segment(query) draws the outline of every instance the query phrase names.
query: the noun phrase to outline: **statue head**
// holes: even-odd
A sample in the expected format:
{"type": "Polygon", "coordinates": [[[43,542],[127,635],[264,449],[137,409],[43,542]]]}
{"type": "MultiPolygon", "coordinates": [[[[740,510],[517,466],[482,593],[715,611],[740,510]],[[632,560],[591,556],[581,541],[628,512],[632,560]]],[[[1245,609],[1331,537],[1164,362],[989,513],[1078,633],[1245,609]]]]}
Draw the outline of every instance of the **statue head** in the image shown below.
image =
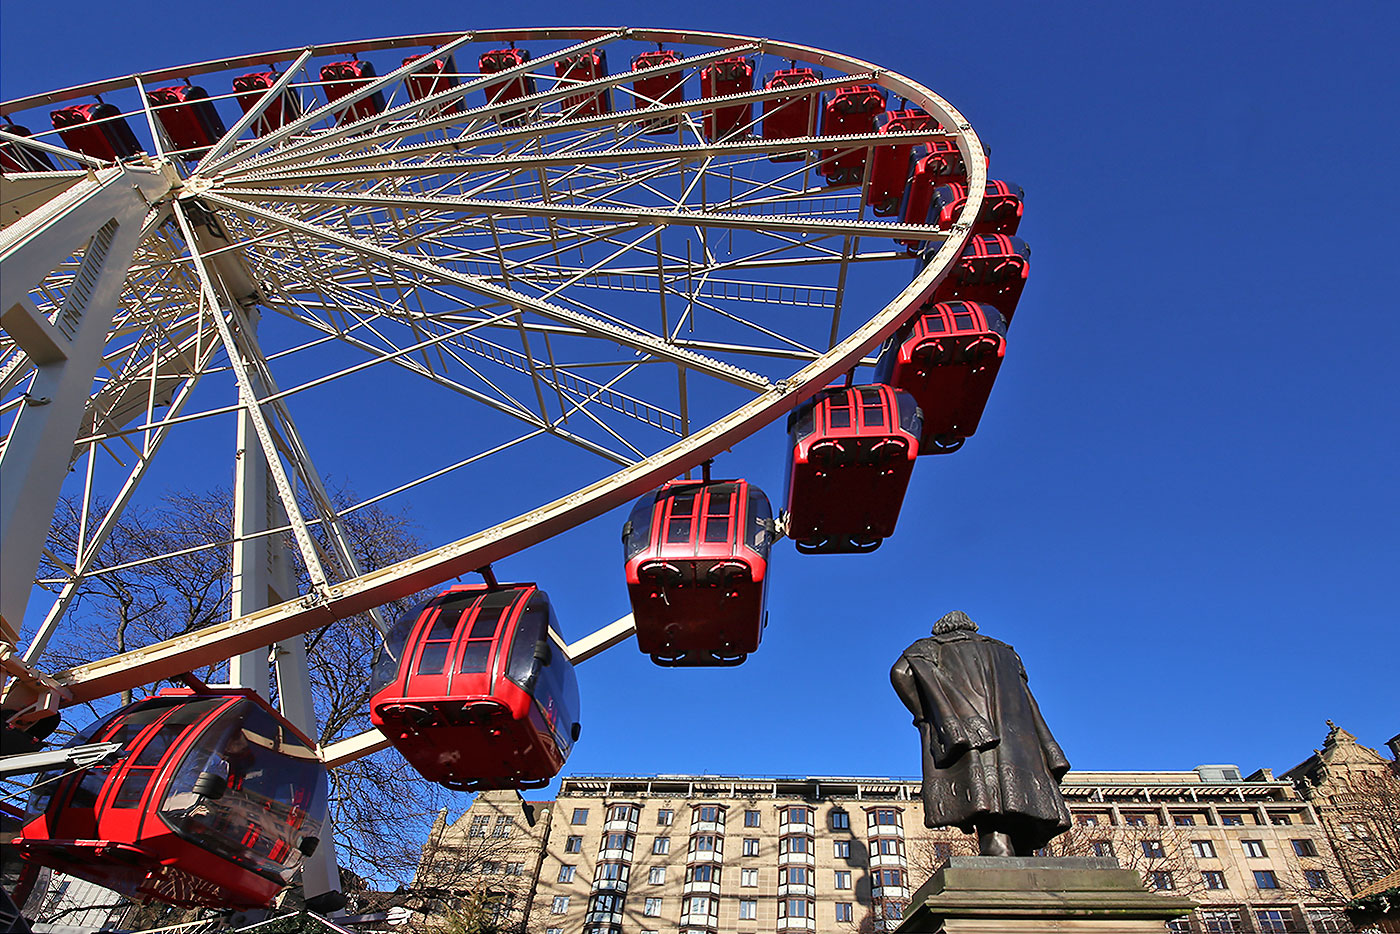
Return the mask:
{"type": "Polygon", "coordinates": [[[948,613],[935,623],[932,632],[935,636],[961,630],[976,632],[978,628],[977,624],[973,621],[962,611],[956,610],[948,613]]]}

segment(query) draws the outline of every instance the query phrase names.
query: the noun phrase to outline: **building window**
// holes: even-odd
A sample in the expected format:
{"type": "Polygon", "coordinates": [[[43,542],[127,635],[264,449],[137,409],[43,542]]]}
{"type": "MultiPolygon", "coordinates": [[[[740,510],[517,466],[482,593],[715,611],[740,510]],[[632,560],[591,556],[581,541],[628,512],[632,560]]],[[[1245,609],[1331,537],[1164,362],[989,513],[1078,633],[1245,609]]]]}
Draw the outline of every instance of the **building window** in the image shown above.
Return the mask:
{"type": "Polygon", "coordinates": [[[758,869],[741,869],[740,882],[741,887],[758,887],[758,869]]]}
{"type": "Polygon", "coordinates": [[[741,899],[739,903],[739,920],[755,920],[757,917],[757,901],[749,899],[741,899]]]}
{"type": "Polygon", "coordinates": [[[802,836],[785,836],[779,839],[779,854],[794,853],[805,853],[810,851],[809,842],[809,838],[802,836]]]}
{"type": "Polygon", "coordinates": [[[1176,919],[1167,921],[1166,928],[1168,934],[1191,934],[1190,923],[1189,919],[1176,919]]]}
{"type": "Polygon", "coordinates": [[[1221,814],[1221,821],[1223,826],[1243,826],[1244,822],[1243,815],[1237,814],[1221,814]]]}
{"type": "Polygon", "coordinates": [[[1080,826],[1098,826],[1098,819],[1096,815],[1090,814],[1082,814],[1077,816],[1076,821],[1080,826]]]}
{"type": "Polygon", "coordinates": [[[1176,815],[1174,818],[1174,823],[1179,826],[1193,826],[1197,823],[1195,817],[1191,815],[1176,815]]]}
{"type": "Polygon", "coordinates": [[[633,848],[635,837],[628,833],[615,832],[604,835],[601,841],[601,845],[600,850],[630,850],[633,848]]]}
{"type": "Polygon", "coordinates": [[[806,867],[785,867],[779,869],[779,885],[805,885],[809,884],[808,871],[806,867]]]}
{"type": "Polygon", "coordinates": [[[572,825],[582,825],[587,823],[589,808],[575,808],[572,813],[571,822],[572,825]]]}
{"type": "Polygon", "coordinates": [[[634,806],[625,804],[611,806],[608,812],[607,819],[610,821],[632,821],[637,819],[637,810],[634,806]]]}
{"type": "Polygon", "coordinates": [[[691,852],[709,852],[717,849],[717,840],[716,836],[708,834],[694,835],[690,841],[690,846],[689,848],[691,852]]]}
{"type": "Polygon", "coordinates": [[[902,871],[897,869],[886,869],[884,870],[878,870],[873,873],[873,886],[899,887],[902,885],[902,871]]]}
{"type": "Polygon", "coordinates": [[[506,874],[520,876],[518,875],[523,875],[524,867],[524,862],[507,862],[505,869],[506,874]]]}
{"type": "Polygon", "coordinates": [[[1267,854],[1262,840],[1241,840],[1242,847],[1246,857],[1253,858],[1264,858],[1267,854]]]}
{"type": "Polygon", "coordinates": [[[469,836],[474,837],[486,837],[490,819],[490,815],[474,815],[472,819],[469,832],[469,836]]]}
{"type": "Polygon", "coordinates": [[[717,806],[711,805],[696,807],[695,814],[695,819],[701,822],[717,822],[721,820],[721,810],[717,806]]]}
{"type": "Polygon", "coordinates": [[[932,847],[933,861],[936,866],[940,866],[946,864],[952,856],[952,847],[950,843],[944,842],[933,842],[932,847]]]}
{"type": "Polygon", "coordinates": [[[759,839],[755,838],[744,838],[742,842],[742,856],[759,856],[759,839]]]}
{"type": "Polygon", "coordinates": [[[1193,855],[1198,858],[1216,858],[1217,854],[1211,840],[1191,840],[1191,846],[1193,855]]]}
{"type": "Polygon", "coordinates": [[[653,885],[664,884],[666,875],[666,867],[652,867],[649,869],[648,882],[653,885]]]}
{"type": "Polygon", "coordinates": [[[805,918],[809,916],[809,900],[794,898],[778,900],[779,917],[805,918]]]}
{"type": "Polygon", "coordinates": [[[551,913],[556,914],[563,914],[567,912],[569,907],[570,896],[555,896],[552,902],[551,913]]]}
{"type": "Polygon", "coordinates": [[[1319,854],[1313,840],[1309,839],[1292,839],[1291,844],[1296,855],[1300,857],[1315,857],[1319,854]]]}
{"type": "Polygon", "coordinates": [[[658,855],[664,855],[669,853],[669,849],[670,837],[656,837],[653,842],[652,853],[658,855]]]}
{"type": "Polygon", "coordinates": [[[1218,889],[1222,890],[1227,888],[1226,878],[1223,872],[1218,870],[1206,870],[1201,873],[1204,885],[1208,889],[1218,889]]]}
{"type": "Polygon", "coordinates": [[[854,914],[852,903],[836,903],[834,907],[835,909],[835,920],[838,922],[852,922],[854,914]]]}
{"type": "Polygon", "coordinates": [[[1240,934],[1242,930],[1240,914],[1237,910],[1229,909],[1198,909],[1197,913],[1201,924],[1202,931],[1206,934],[1240,934]]]}
{"type": "Polygon", "coordinates": [[[709,864],[702,864],[690,868],[687,872],[687,882],[703,882],[708,883],[714,881],[718,881],[716,877],[716,867],[709,864]]]}
{"type": "Polygon", "coordinates": [[[560,883],[568,883],[573,881],[575,875],[576,867],[572,865],[561,865],[560,867],[557,881],[560,883]]]}
{"type": "Polygon", "coordinates": [[[761,819],[761,812],[757,810],[746,810],[744,814],[744,827],[759,827],[761,819]]]}
{"type": "Polygon", "coordinates": [[[850,841],[839,840],[834,842],[834,858],[850,858],[850,841]]]}
{"type": "Polygon", "coordinates": [[[481,865],[481,869],[480,870],[482,874],[495,874],[500,871],[498,862],[493,861],[484,861],[481,865]]]}
{"type": "Polygon", "coordinates": [[[849,830],[850,826],[850,817],[848,812],[843,809],[833,810],[830,814],[830,826],[832,830],[849,830]]]}
{"type": "Polygon", "coordinates": [[[562,928],[546,928],[546,934],[563,934],[562,928]]]}
{"type": "Polygon", "coordinates": [[[1270,815],[1270,823],[1276,826],[1287,826],[1292,824],[1291,816],[1287,814],[1275,813],[1270,815]]]}
{"type": "Polygon", "coordinates": [[[657,822],[658,826],[669,826],[673,824],[674,820],[674,809],[659,809],[657,813],[657,822]]]}
{"type": "Polygon", "coordinates": [[[835,871],[834,878],[834,888],[839,890],[846,889],[850,889],[852,884],[852,873],[849,871],[835,871]]]}
{"type": "MultiPolygon", "coordinates": [[[[1095,857],[1108,858],[1115,858],[1115,853],[1112,842],[1107,840],[1097,840],[1091,842],[1090,846],[1095,857]]],[[[951,852],[951,847],[945,843],[944,846],[948,846],[951,852]]]]}
{"type": "Polygon", "coordinates": [[[1163,858],[1165,854],[1161,840],[1143,840],[1141,844],[1143,855],[1147,858],[1163,858]]]}
{"type": "Polygon", "coordinates": [[[1317,889],[1328,888],[1329,880],[1325,870],[1317,869],[1304,869],[1304,876],[1309,888],[1317,889]]]}
{"type": "Polygon", "coordinates": [[[692,896],[689,902],[689,914],[694,915],[701,915],[708,916],[710,913],[710,899],[706,896],[692,896]]]}
{"type": "Polygon", "coordinates": [[[606,880],[611,881],[626,880],[628,874],[625,870],[626,864],[617,862],[601,862],[596,865],[594,881],[606,880]]]}
{"type": "Polygon", "coordinates": [[[1254,877],[1257,889],[1276,889],[1279,887],[1275,872],[1271,870],[1254,870],[1254,877]]]}
{"type": "Polygon", "coordinates": [[[567,837],[565,848],[565,853],[577,853],[581,852],[582,836],[572,835],[567,837]]]}
{"type": "Polygon", "coordinates": [[[1329,909],[1307,909],[1307,920],[1313,931],[1323,934],[1349,934],[1354,930],[1348,919],[1339,910],[1329,909]]]}
{"type": "Polygon", "coordinates": [[[1173,874],[1169,871],[1153,871],[1149,873],[1149,879],[1153,888],[1159,890],[1175,890],[1175,884],[1173,874]]]}
{"type": "Polygon", "coordinates": [[[896,838],[883,838],[878,841],[878,853],[881,855],[901,855],[903,840],[896,838]]]}
{"type": "Polygon", "coordinates": [[[1277,909],[1256,909],[1254,913],[1260,934],[1274,934],[1278,932],[1285,934],[1294,930],[1291,912],[1277,909]]]}
{"type": "Polygon", "coordinates": [[[898,809],[892,808],[874,808],[868,814],[868,824],[872,826],[883,825],[887,826],[900,824],[900,813],[898,809]]]}
{"type": "Polygon", "coordinates": [[[1144,827],[1148,825],[1147,816],[1139,814],[1127,815],[1125,821],[1127,826],[1138,827],[1144,827]]]}
{"type": "Polygon", "coordinates": [[[891,901],[885,901],[883,904],[883,914],[886,919],[893,920],[902,919],[905,906],[903,902],[891,901]]]}
{"type": "Polygon", "coordinates": [[[659,917],[661,913],[662,898],[646,898],[644,904],[643,915],[647,917],[659,917]]]}

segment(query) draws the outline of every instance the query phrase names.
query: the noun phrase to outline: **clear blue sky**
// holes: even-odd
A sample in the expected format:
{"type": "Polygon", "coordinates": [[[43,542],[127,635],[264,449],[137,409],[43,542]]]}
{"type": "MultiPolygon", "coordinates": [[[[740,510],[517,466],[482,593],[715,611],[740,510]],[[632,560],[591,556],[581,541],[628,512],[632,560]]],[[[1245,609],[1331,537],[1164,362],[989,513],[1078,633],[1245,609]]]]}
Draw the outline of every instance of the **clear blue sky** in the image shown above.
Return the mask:
{"type": "MultiPolygon", "coordinates": [[[[1392,3],[909,4],[895,2],[758,4],[728,0],[696,4],[519,2],[491,7],[430,3],[151,3],[4,4],[1,77],[4,98],[133,71],[314,42],[489,26],[603,24],[686,27],[780,38],[858,55],[923,81],[964,112],[993,151],[993,175],[1018,181],[1028,192],[1023,234],[1035,252],[1010,351],[980,431],[959,454],[920,463],[898,535],[872,557],[801,558],[784,545],[776,557],[765,643],[743,668],[727,671],[662,671],[625,646],[580,667],[585,729],[568,771],[914,775],[916,737],[886,678],[891,661],[944,611],[960,607],[1022,653],[1048,721],[1079,769],[1188,768],[1207,761],[1286,769],[1319,746],[1330,717],[1373,746],[1400,732],[1396,458],[1400,328],[1385,217],[1395,218],[1400,16],[1392,3]]],[[[552,594],[571,636],[625,613],[615,514],[508,563],[503,576],[538,579],[552,594]]],[[[782,437],[770,431],[740,446],[727,466],[780,491],[782,437]]],[[[426,541],[442,543],[473,530],[469,516],[439,506],[415,510],[426,541]]],[[[432,418],[397,411],[410,438],[431,430],[432,418]]],[[[530,501],[530,490],[509,479],[505,496],[530,501]]],[[[353,462],[325,466],[355,483],[353,462]]]]}

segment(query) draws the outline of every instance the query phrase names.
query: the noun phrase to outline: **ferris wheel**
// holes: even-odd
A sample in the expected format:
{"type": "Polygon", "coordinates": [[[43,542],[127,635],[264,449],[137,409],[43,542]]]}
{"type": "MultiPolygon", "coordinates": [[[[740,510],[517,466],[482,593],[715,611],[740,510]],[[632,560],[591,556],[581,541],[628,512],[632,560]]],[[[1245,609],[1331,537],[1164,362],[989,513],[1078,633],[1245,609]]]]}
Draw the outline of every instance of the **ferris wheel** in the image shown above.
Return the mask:
{"type": "MultiPolygon", "coordinates": [[[[878,362],[935,302],[982,299],[975,286],[1025,268],[1023,250],[994,216],[1020,197],[987,178],[987,157],[973,129],[952,106],[914,80],[849,56],[774,40],[669,29],[491,29],[334,43],[161,69],[4,102],[0,138],[3,287],[0,375],[4,517],[0,603],[10,644],[8,707],[18,723],[230,659],[230,683],[266,691],[266,646],[287,644],[281,712],[309,736],[317,734],[295,638],[332,620],[366,612],[498,561],[649,493],[878,362]],[[63,671],[40,673],[42,656],[88,576],[105,574],[103,544],[148,479],[190,453],[234,468],[231,535],[198,546],[235,550],[233,618],[176,638],[63,671]],[[347,513],[438,483],[479,484],[520,448],[579,452],[592,467],[562,477],[525,510],[492,515],[473,534],[378,569],[361,568],[342,525],[347,513]],[[339,448],[323,457],[314,439],[352,432],[366,449],[404,444],[392,419],[362,417],[354,401],[378,381],[439,408],[450,422],[451,442],[416,446],[368,490],[339,448]],[[72,504],[77,544],[58,575],[34,583],[59,498],[72,504]],[[331,471],[355,477],[358,503],[336,503],[321,479],[331,471]],[[278,552],[287,540],[310,585],[292,592],[278,552]],[[237,420],[238,441],[209,451],[218,421],[237,420]]],[[[561,648],[576,663],[630,636],[631,616],[561,648]]],[[[317,750],[329,766],[385,746],[375,732],[317,750]]],[[[924,454],[955,449],[971,430],[925,433],[924,454]]],[[[878,380],[890,381],[899,364],[885,359],[878,380]]]]}

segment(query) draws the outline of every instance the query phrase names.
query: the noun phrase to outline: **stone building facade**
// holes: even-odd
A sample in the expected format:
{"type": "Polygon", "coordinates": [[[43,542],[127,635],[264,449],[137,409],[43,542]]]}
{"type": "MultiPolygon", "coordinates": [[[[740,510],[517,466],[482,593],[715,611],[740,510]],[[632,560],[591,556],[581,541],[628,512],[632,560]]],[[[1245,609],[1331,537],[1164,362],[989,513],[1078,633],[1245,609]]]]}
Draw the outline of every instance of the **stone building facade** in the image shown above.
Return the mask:
{"type": "MultiPolygon", "coordinates": [[[[927,831],[917,781],[873,778],[759,778],[706,776],[579,777],[564,778],[556,800],[533,805],[534,821],[519,820],[520,878],[498,870],[457,878],[459,884],[512,892],[506,916],[528,934],[682,934],[824,932],[867,934],[894,929],[918,886],[949,856],[975,852],[974,838],[954,830],[927,831]]],[[[1071,772],[1063,783],[1076,826],[1051,844],[1050,855],[1103,855],[1140,871],[1149,887],[1193,898],[1202,907],[1168,927],[1179,932],[1350,932],[1340,906],[1350,892],[1317,810],[1293,783],[1262,772],[1244,778],[1234,766],[1204,766],[1185,772],[1071,772]]],[[[514,793],[482,794],[455,824],[439,826],[436,839],[448,850],[484,827],[492,829],[522,803],[514,793]]]]}

